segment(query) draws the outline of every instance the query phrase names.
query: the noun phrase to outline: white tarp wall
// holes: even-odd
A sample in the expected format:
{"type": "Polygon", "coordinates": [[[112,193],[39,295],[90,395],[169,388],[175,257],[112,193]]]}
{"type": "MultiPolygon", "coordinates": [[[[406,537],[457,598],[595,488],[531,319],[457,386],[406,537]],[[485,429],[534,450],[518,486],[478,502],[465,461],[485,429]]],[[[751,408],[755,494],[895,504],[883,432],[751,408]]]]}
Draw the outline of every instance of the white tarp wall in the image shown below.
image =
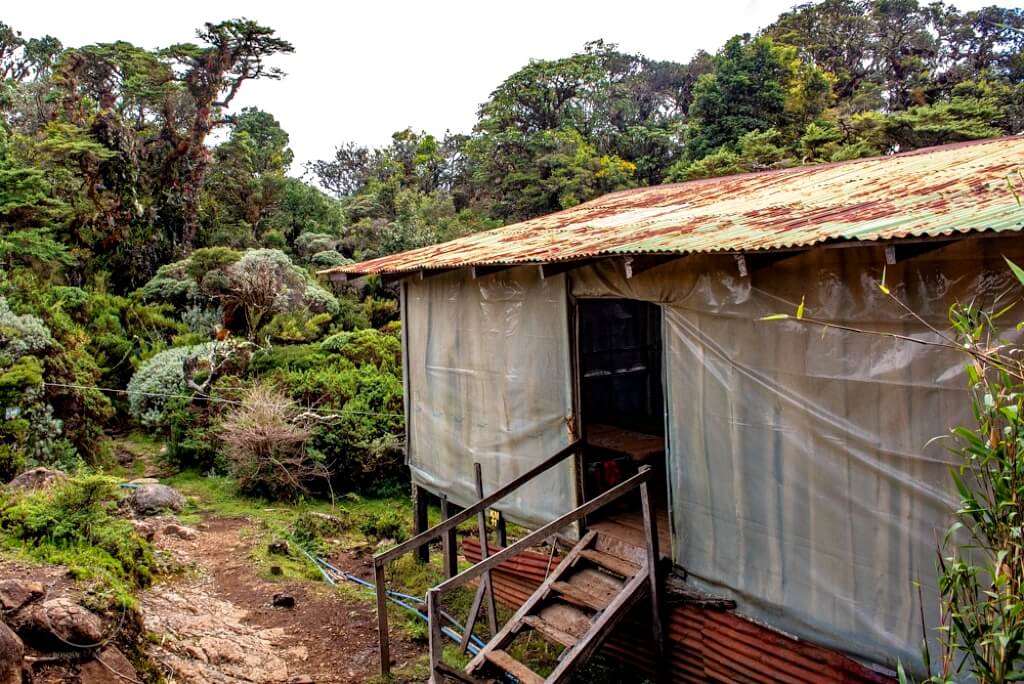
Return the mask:
{"type": "MultiPolygon", "coordinates": [[[[414,481],[464,507],[476,500],[473,462],[482,464],[485,494],[493,491],[570,444],[568,421],[572,411],[572,399],[566,285],[564,276],[541,280],[537,268],[521,268],[474,280],[459,272],[408,281],[403,321],[405,326],[408,382],[408,460],[414,481]]],[[[543,524],[575,507],[571,457],[496,505],[513,521],[532,526],[543,524]]]]}
{"type": "MultiPolygon", "coordinates": [[[[914,581],[921,581],[927,619],[937,618],[935,551],[957,502],[947,468],[954,457],[931,439],[971,420],[961,356],[951,351],[881,337],[798,323],[759,321],[765,315],[793,312],[805,296],[807,316],[852,327],[935,338],[882,294],[877,285],[885,258],[881,248],[815,250],[741,277],[733,256],[690,257],[625,280],[621,265],[610,261],[572,272],[571,287],[574,296],[620,296],[663,303],[669,477],[675,562],[689,571],[691,580],[716,593],[735,597],[741,612],[811,641],[894,667],[897,657],[910,667],[921,668],[922,633],[914,581]]],[[[936,327],[945,328],[950,303],[975,299],[989,305],[997,295],[1017,294],[1001,254],[1023,261],[1021,248],[1004,239],[973,239],[888,267],[887,282],[893,292],[936,327]]]]}

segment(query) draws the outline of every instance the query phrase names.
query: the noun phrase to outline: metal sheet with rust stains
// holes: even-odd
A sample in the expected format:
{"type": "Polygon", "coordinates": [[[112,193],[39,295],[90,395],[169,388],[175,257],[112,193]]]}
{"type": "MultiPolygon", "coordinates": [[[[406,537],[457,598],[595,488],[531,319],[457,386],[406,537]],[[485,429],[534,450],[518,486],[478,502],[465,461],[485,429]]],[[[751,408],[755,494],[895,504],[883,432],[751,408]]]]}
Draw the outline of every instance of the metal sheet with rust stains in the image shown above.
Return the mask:
{"type": "Polygon", "coordinates": [[[701,180],[613,193],[563,211],[439,244],[324,271],[349,274],[396,273],[477,265],[547,263],[607,255],[739,252],[805,247],[826,242],[931,237],[979,231],[1010,231],[1024,229],[1024,213],[1009,186],[1008,176],[1024,166],[1024,137],[1019,136],[941,146],[897,155],[701,180]]]}

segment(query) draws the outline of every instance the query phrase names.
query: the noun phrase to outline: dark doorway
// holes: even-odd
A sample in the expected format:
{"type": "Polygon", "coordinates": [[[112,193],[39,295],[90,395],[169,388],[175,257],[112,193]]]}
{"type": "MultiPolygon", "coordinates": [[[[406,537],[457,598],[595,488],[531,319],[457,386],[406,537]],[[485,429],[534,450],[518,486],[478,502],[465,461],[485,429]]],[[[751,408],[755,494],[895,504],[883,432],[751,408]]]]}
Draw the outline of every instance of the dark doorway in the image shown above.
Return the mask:
{"type": "Polygon", "coordinates": [[[653,435],[664,435],[664,406],[661,376],[661,312],[659,307],[648,302],[626,299],[588,299],[578,301],[581,410],[584,423],[607,425],[653,435]]]}

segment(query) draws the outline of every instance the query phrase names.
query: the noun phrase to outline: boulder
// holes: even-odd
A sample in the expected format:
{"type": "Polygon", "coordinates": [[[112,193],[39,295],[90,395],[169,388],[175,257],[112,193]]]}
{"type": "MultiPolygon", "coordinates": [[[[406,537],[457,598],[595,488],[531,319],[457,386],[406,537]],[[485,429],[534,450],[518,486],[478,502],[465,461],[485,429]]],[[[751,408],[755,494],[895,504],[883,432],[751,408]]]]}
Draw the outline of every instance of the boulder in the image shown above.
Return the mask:
{"type": "Polygon", "coordinates": [[[185,498],[176,490],[166,485],[149,483],[151,484],[142,484],[135,488],[131,498],[132,508],[138,513],[144,515],[152,515],[168,510],[179,513],[185,506],[185,498]]]}
{"type": "Polygon", "coordinates": [[[108,645],[96,654],[93,659],[82,664],[79,669],[79,684],[110,684],[139,681],[138,673],[129,660],[116,647],[108,645]]]}
{"type": "Polygon", "coordinates": [[[65,650],[69,647],[82,648],[93,648],[104,639],[103,623],[98,616],[69,598],[61,597],[32,605],[18,613],[10,623],[19,636],[27,643],[42,650],[65,650]]]}
{"type": "Polygon", "coordinates": [[[6,613],[18,611],[28,604],[41,598],[47,589],[41,582],[23,579],[2,579],[0,583],[0,609],[6,613]]]}
{"type": "Polygon", "coordinates": [[[43,467],[38,467],[23,472],[18,475],[9,482],[7,486],[10,490],[27,491],[46,490],[66,480],[67,476],[64,472],[57,470],[53,470],[43,467]]]}
{"type": "Polygon", "coordinates": [[[24,646],[20,638],[5,624],[0,621],[0,684],[21,684],[22,678],[24,651],[24,646]]]}

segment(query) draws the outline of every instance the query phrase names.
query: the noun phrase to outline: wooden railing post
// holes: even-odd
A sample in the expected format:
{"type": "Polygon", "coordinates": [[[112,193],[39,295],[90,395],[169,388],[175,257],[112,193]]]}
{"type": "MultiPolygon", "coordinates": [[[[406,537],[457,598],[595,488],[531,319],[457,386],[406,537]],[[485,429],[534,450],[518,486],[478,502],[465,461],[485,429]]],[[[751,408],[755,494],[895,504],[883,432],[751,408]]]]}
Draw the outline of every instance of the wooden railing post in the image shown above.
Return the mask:
{"type": "MultiPolygon", "coordinates": [[[[413,535],[418,535],[426,531],[429,526],[428,519],[428,500],[429,496],[428,491],[416,484],[412,484],[413,535]]],[[[418,560],[422,563],[429,563],[429,545],[424,544],[416,550],[418,560]]]]}
{"type": "Polygon", "coordinates": [[[374,560],[374,576],[376,596],[376,603],[378,622],[380,669],[382,676],[387,677],[390,673],[389,632],[387,610],[387,593],[384,563],[374,560]]]}
{"type": "Polygon", "coordinates": [[[444,679],[439,667],[441,663],[443,652],[443,645],[442,620],[440,604],[440,593],[436,588],[428,590],[426,598],[429,630],[429,640],[430,680],[431,684],[444,684],[444,679]]]}
{"type": "MultiPolygon", "coordinates": [[[[458,567],[456,529],[453,527],[444,533],[442,539],[443,558],[444,572],[447,579],[458,574],[458,567]]],[[[446,520],[452,516],[451,506],[446,495],[441,494],[441,511],[442,519],[446,520]]]]}
{"type": "MultiPolygon", "coordinates": [[[[374,557],[374,571],[378,620],[380,664],[381,674],[387,677],[390,672],[389,634],[387,610],[388,599],[385,576],[386,564],[406,553],[414,551],[422,553],[423,547],[439,539],[445,552],[444,565],[448,577],[452,578],[458,575],[455,534],[458,525],[496,503],[539,475],[547,471],[578,450],[581,444],[577,439],[531,469],[503,485],[489,495],[453,515],[446,496],[441,496],[442,521],[429,529],[417,532],[413,537],[374,557]]],[[[419,491],[420,497],[416,502],[417,516],[421,505],[426,513],[424,491],[419,491]]],[[[435,624],[440,635],[440,603],[437,604],[435,624]]],[[[440,649],[440,636],[434,640],[440,649]]],[[[443,664],[438,660],[439,666],[443,668],[443,664]]],[[[414,526],[419,527],[419,519],[414,526]]]]}
{"type": "MultiPolygon", "coordinates": [[[[492,637],[497,634],[497,612],[492,578],[489,570],[481,580],[481,587],[486,581],[485,595],[487,602],[489,632],[492,637]]],[[[481,541],[481,549],[482,559],[486,559],[489,555],[486,521],[486,511],[480,511],[478,515],[478,528],[481,541]]],[[[483,487],[482,469],[480,463],[475,463],[475,480],[477,495],[481,500],[484,496],[483,487]]]]}
{"type": "MultiPolygon", "coordinates": [[[[669,666],[666,649],[664,616],[662,612],[661,585],[658,571],[660,556],[656,514],[650,491],[650,478],[643,480],[640,486],[641,502],[646,543],[646,563],[648,572],[652,622],[652,635],[656,651],[657,681],[662,684],[669,681],[669,666]]],[[[650,466],[642,466],[640,472],[645,473],[650,471],[650,466]]]]}

